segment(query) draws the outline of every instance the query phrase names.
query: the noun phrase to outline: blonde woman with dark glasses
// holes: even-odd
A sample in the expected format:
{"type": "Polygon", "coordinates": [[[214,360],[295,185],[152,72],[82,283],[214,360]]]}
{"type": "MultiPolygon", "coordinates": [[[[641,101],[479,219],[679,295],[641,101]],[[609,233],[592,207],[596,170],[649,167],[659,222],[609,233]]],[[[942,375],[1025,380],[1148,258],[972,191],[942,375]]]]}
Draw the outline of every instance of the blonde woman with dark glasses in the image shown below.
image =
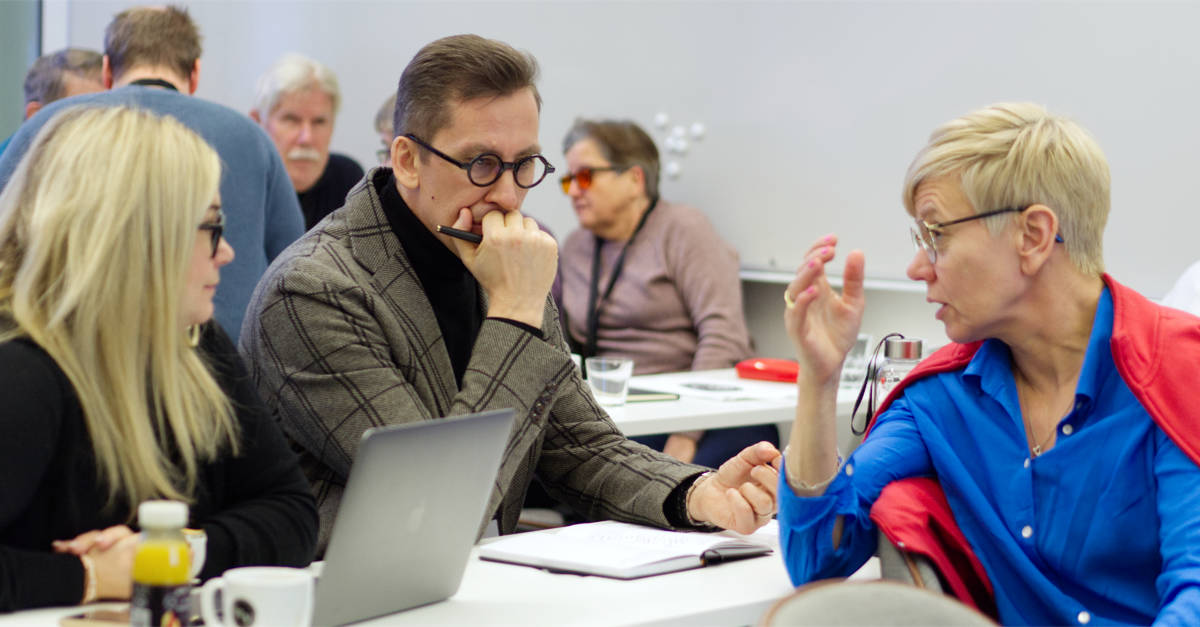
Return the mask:
{"type": "Polygon", "coordinates": [[[314,502],[294,455],[255,395],[229,339],[210,320],[221,267],[233,259],[233,249],[221,238],[218,155],[201,139],[174,119],[127,108],[70,108],[45,125],[0,198],[0,459],[0,611],[129,597],[135,535],[131,527],[138,502],[154,498],[178,499],[190,504],[190,526],[205,530],[208,546],[201,578],[213,577],[231,566],[254,564],[305,565],[311,560],[318,525],[314,502]]]}

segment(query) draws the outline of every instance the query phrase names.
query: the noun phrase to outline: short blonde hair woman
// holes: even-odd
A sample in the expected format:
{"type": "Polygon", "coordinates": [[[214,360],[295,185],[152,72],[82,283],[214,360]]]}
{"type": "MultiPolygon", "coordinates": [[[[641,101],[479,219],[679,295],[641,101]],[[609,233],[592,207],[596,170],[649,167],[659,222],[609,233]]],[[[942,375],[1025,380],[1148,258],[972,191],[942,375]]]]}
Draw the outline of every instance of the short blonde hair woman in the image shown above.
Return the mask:
{"type": "Polygon", "coordinates": [[[0,374],[6,381],[0,392],[0,481],[6,496],[0,504],[0,558],[16,568],[0,570],[0,610],[128,596],[134,538],[128,526],[139,502],[153,497],[189,501],[193,525],[204,528],[210,540],[203,576],[212,576],[233,565],[257,563],[307,564],[315,541],[316,513],[307,485],[275,424],[243,381],[244,371],[228,338],[210,321],[220,268],[233,259],[233,249],[223,240],[217,193],[221,166],[215,151],[175,119],[126,108],[70,108],[45,125],[0,197],[0,374]]]}
{"type": "MultiPolygon", "coordinates": [[[[909,167],[904,183],[903,198],[908,213],[915,216],[917,191],[922,182],[955,174],[966,198],[977,212],[1003,207],[1026,207],[1039,203],[1051,207],[1057,217],[1063,246],[1073,264],[1083,273],[1097,277],[1104,272],[1102,241],[1110,206],[1110,175],[1106,158],[1093,137],[1083,127],[1063,117],[1050,114],[1044,107],[1031,103],[1001,103],[968,114],[937,129],[909,167]]],[[[1011,214],[998,214],[982,220],[994,235],[1011,223],[1011,214]]]]}
{"type": "Polygon", "coordinates": [[[779,492],[781,553],[794,584],[851,574],[875,551],[880,530],[893,542],[939,563],[941,582],[1005,624],[1199,624],[1200,614],[1200,435],[1196,429],[1195,366],[1200,357],[1200,320],[1150,301],[1104,273],[1100,244],[1109,208],[1109,169],[1100,147],[1081,126],[1032,103],[1002,103],[966,114],[937,128],[910,166],[903,193],[915,249],[906,273],[921,283],[952,343],[921,362],[885,399],[864,441],[842,462],[836,448],[836,398],[840,365],[854,343],[866,304],[863,252],[851,251],[846,257],[842,294],[834,293],[824,272],[840,242],[833,234],[814,242],[786,293],[785,323],[800,362],[797,409],[779,492]]]}

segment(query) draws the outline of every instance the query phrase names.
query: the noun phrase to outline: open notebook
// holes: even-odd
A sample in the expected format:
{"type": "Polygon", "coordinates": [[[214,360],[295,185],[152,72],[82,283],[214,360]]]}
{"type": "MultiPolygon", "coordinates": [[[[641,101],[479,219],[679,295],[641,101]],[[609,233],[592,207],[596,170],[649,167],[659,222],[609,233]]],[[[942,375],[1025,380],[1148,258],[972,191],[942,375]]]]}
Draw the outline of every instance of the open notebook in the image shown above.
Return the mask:
{"type": "Polygon", "coordinates": [[[761,535],[743,536],[731,532],[711,533],[671,531],[612,521],[604,521],[512,535],[481,545],[479,554],[482,559],[520,564],[561,572],[596,575],[621,579],[629,579],[711,565],[723,562],[769,554],[773,549],[768,531],[761,535]]]}
{"type": "Polygon", "coordinates": [[[677,393],[637,388],[631,387],[628,391],[626,402],[630,403],[643,402],[673,400],[677,400],[681,397],[677,393]]]}

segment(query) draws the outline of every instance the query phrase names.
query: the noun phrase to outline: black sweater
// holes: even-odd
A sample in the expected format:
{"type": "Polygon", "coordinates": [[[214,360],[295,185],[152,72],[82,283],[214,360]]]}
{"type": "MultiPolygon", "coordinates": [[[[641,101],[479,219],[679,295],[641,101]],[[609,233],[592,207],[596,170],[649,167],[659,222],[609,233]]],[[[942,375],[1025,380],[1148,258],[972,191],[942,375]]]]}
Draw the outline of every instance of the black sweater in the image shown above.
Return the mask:
{"type": "MultiPolygon", "coordinates": [[[[106,509],[106,490],[99,479],[81,406],[66,376],[49,355],[34,343],[17,339],[0,345],[0,611],[78,603],[83,595],[83,569],[78,557],[51,553],[51,541],[72,538],[87,531],[130,522],[132,507],[123,503],[106,509]]],[[[280,431],[259,400],[229,338],[215,325],[209,325],[198,350],[205,351],[221,386],[232,399],[240,430],[241,453],[235,458],[224,452],[219,460],[201,466],[196,497],[191,505],[189,526],[205,529],[207,536],[207,555],[201,576],[204,580],[235,566],[262,564],[304,566],[312,560],[319,519],[309,487],[280,431]]]]}
{"type": "Polygon", "coordinates": [[[345,198],[350,189],[363,178],[364,172],[360,165],[349,157],[331,152],[325,169],[315,184],[309,190],[296,194],[305,220],[305,230],[309,230],[328,214],[341,207],[345,202],[345,198]]]}

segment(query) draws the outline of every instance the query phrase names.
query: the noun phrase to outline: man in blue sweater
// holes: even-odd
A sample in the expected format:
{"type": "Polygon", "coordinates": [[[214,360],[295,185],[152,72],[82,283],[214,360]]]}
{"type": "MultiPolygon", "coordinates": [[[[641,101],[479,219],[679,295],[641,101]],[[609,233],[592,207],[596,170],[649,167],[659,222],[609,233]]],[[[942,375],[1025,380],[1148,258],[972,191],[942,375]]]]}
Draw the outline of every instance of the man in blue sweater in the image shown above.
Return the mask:
{"type": "Polygon", "coordinates": [[[158,8],[138,7],[119,13],[106,29],[103,79],[110,91],[63,99],[47,106],[20,127],[0,159],[0,189],[4,186],[43,124],[64,107],[81,105],[102,106],[131,105],[174,117],[199,134],[215,148],[224,164],[220,189],[225,222],[225,237],[235,250],[235,260],[223,269],[215,298],[215,318],[236,342],[247,303],[258,281],[272,259],[303,233],[303,220],[294,189],[272,141],[250,118],[228,107],[192,97],[198,83],[201,49],[198,29],[185,10],[175,7],[158,8]]]}

